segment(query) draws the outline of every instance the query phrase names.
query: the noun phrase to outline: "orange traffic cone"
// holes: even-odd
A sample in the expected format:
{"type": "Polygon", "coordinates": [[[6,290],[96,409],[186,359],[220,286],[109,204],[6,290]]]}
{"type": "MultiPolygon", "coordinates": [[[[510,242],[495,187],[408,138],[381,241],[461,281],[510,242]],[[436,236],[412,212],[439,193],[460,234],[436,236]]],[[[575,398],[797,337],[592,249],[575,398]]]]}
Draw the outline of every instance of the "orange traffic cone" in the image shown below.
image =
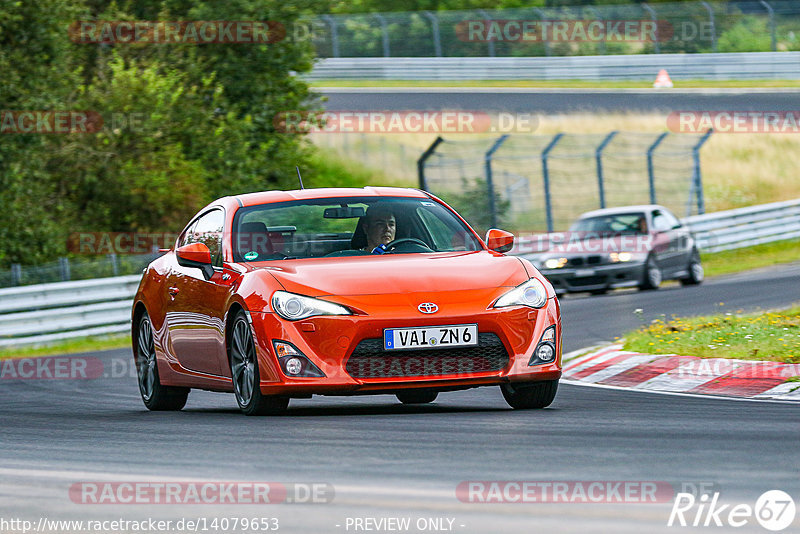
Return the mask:
{"type": "Polygon", "coordinates": [[[661,69],[658,73],[655,81],[653,85],[654,88],[673,88],[673,83],[670,78],[666,69],[661,69]]]}

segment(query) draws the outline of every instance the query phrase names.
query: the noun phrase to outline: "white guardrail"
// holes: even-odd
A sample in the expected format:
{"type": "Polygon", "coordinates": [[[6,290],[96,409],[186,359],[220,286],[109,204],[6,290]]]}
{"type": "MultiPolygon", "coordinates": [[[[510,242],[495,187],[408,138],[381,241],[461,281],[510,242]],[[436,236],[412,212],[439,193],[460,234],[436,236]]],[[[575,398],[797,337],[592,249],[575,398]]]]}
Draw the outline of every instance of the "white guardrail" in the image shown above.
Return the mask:
{"type": "MultiPolygon", "coordinates": [[[[7,288],[0,290],[0,348],[41,344],[87,336],[129,332],[132,299],[140,280],[140,274],[118,277],[7,288]]],[[[695,235],[702,251],[712,252],[733,249],[764,243],[800,237],[800,199],[688,217],[684,221],[695,235]]]]}
{"type": "Polygon", "coordinates": [[[400,57],[328,58],[317,61],[311,73],[304,76],[313,82],[329,79],[405,80],[508,80],[512,79],[543,80],[575,79],[586,80],[653,80],[660,69],[666,69],[673,79],[714,79],[718,80],[741,79],[800,79],[800,52],[748,52],[744,53],[665,54],[544,57],[400,57]]]}

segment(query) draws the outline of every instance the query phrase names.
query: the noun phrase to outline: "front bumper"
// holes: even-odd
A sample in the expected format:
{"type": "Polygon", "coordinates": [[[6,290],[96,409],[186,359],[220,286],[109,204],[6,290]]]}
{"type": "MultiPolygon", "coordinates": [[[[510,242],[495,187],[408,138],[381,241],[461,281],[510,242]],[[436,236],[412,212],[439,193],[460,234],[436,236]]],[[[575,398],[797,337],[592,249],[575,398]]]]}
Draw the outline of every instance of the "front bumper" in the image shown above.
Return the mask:
{"type": "Polygon", "coordinates": [[[271,313],[251,313],[258,352],[262,394],[270,395],[307,396],[313,394],[346,395],[389,392],[411,388],[446,390],[501,384],[516,381],[557,380],[561,375],[561,323],[557,299],[551,298],[543,309],[537,310],[524,307],[484,310],[477,314],[452,314],[437,316],[378,317],[374,315],[325,317],[315,317],[296,322],[286,321],[271,313]],[[481,346],[467,349],[441,348],[410,351],[382,351],[383,329],[390,328],[464,324],[477,324],[481,346]],[[294,345],[324,373],[324,377],[293,378],[283,374],[274,352],[272,340],[288,341],[294,345]],[[556,324],[556,357],[552,363],[528,366],[531,356],[545,329],[556,324]],[[491,338],[491,346],[483,342],[491,338]]]}
{"type": "Polygon", "coordinates": [[[646,266],[645,262],[627,262],[618,264],[593,266],[578,268],[544,269],[540,271],[550,282],[558,293],[592,291],[636,286],[641,283],[644,276],[646,266]]]}

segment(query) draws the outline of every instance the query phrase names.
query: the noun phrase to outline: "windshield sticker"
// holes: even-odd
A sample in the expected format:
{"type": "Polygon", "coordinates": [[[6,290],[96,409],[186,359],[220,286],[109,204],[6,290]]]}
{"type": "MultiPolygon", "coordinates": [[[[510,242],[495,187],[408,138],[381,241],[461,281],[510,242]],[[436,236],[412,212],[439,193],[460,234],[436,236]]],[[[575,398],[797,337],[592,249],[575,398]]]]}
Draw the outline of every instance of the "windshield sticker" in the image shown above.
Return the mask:
{"type": "Polygon", "coordinates": [[[244,254],[244,258],[249,261],[255,260],[259,255],[256,251],[251,251],[244,254]]]}

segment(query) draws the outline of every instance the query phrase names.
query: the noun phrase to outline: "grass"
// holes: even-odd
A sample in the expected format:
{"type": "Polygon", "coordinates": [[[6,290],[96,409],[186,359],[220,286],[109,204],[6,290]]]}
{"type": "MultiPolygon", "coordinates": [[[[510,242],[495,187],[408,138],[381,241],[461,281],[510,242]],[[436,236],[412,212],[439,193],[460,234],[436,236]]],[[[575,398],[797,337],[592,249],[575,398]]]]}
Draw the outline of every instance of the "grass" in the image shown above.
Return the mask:
{"type": "Polygon", "coordinates": [[[734,250],[711,253],[702,253],[701,258],[706,276],[712,276],[735,273],[768,266],[796,261],[800,261],[800,239],[796,239],[758,245],[734,250]]]}
{"type": "Polygon", "coordinates": [[[625,336],[624,350],[654,354],[676,354],[706,358],[723,358],[791,363],[800,363],[800,307],[794,307],[787,310],[754,314],[719,314],[705,317],[660,319],[625,336]]]}
{"type": "Polygon", "coordinates": [[[29,347],[7,348],[0,349],[0,360],[12,358],[27,358],[45,356],[92,352],[115,349],[127,348],[131,348],[131,339],[130,335],[116,335],[114,336],[103,336],[82,338],[64,341],[37,347],[33,346],[29,347]]]}
{"type": "MultiPolygon", "coordinates": [[[[328,87],[404,87],[415,88],[438,87],[500,87],[523,88],[569,88],[573,89],[592,88],[616,89],[623,88],[653,88],[653,81],[644,80],[638,81],[631,80],[613,81],[567,80],[368,80],[330,79],[311,82],[311,86],[315,88],[328,87]]],[[[800,87],[800,80],[673,80],[676,89],[687,88],[791,88],[800,87]]]]}

